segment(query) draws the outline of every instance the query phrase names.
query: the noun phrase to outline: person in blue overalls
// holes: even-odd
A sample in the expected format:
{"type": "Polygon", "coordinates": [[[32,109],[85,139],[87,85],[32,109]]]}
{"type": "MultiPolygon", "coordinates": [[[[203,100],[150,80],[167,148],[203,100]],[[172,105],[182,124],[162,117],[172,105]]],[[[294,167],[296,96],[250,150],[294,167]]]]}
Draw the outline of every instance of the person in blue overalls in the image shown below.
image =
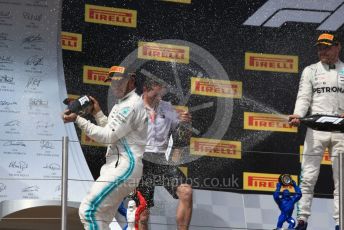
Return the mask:
{"type": "Polygon", "coordinates": [[[281,213],[279,216],[277,224],[277,229],[282,229],[283,223],[286,222],[289,224],[288,229],[293,229],[295,226],[295,220],[292,216],[294,208],[294,204],[301,199],[302,195],[300,187],[294,182],[296,181],[292,181],[292,184],[295,190],[295,195],[291,196],[291,195],[288,189],[283,190],[283,191],[280,196],[280,191],[282,186],[282,182],[278,182],[276,188],[275,192],[273,194],[274,199],[278,206],[281,211],[281,213]]]}

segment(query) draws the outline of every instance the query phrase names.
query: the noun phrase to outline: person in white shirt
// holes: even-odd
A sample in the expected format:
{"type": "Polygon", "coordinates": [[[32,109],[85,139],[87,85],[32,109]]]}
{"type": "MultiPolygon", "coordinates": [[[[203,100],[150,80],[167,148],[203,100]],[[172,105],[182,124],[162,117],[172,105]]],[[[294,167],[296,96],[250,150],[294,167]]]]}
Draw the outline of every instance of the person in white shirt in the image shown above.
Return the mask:
{"type": "MultiPolygon", "coordinates": [[[[309,113],[310,115],[317,114],[335,115],[344,117],[344,64],[339,59],[341,45],[336,35],[329,33],[323,33],[318,38],[316,45],[320,61],[305,68],[301,77],[297,98],[293,115],[289,115],[289,123],[294,126],[300,125],[300,118],[305,116],[309,113]]],[[[297,213],[298,225],[295,229],[302,230],[307,229],[307,224],[308,218],[311,214],[311,207],[314,191],[314,187],[317,181],[323,154],[326,148],[329,148],[331,156],[334,184],[335,188],[334,193],[334,218],[336,222],[336,229],[339,229],[339,195],[338,160],[338,155],[344,153],[344,133],[339,133],[319,131],[308,128],[306,134],[301,168],[300,185],[303,196],[298,203],[298,211],[297,213]]]]}
{"type": "Polygon", "coordinates": [[[90,138],[100,143],[108,144],[106,156],[106,164],[102,166],[100,175],[81,204],[79,210],[80,219],[83,224],[85,229],[90,230],[99,229],[103,230],[110,229],[109,226],[115,215],[120,204],[125,197],[136,188],[142,175],[142,157],[146,144],[148,123],[147,116],[142,99],[135,92],[135,74],[127,71],[125,67],[115,66],[111,66],[109,73],[109,77],[105,81],[111,81],[111,88],[114,95],[118,99],[118,103],[114,105],[107,118],[101,110],[97,101],[91,96],[94,106],[92,114],[95,118],[98,125],[94,124],[80,116],[74,113],[69,114],[68,109],[63,116],[64,122],[75,122],[86,134],[90,138]]]}
{"type": "MultiPolygon", "coordinates": [[[[161,100],[165,93],[166,89],[162,83],[153,79],[147,78],[144,83],[143,92],[142,96],[148,117],[148,133],[147,144],[143,159],[143,176],[137,189],[140,191],[146,200],[148,209],[143,212],[140,217],[140,230],[148,230],[149,208],[154,206],[154,189],[156,185],[163,185],[175,199],[179,199],[176,216],[177,226],[178,230],[188,230],[192,214],[192,190],[191,185],[187,184],[185,175],[181,172],[177,166],[170,158],[166,158],[166,152],[168,148],[169,140],[171,132],[176,130],[185,128],[183,137],[174,137],[174,139],[183,139],[188,143],[191,133],[184,127],[189,125],[191,121],[191,115],[187,112],[183,112],[177,113],[170,103],[165,101],[161,100]]],[[[180,153],[184,148],[178,148],[175,144],[171,155],[180,153]]]]}

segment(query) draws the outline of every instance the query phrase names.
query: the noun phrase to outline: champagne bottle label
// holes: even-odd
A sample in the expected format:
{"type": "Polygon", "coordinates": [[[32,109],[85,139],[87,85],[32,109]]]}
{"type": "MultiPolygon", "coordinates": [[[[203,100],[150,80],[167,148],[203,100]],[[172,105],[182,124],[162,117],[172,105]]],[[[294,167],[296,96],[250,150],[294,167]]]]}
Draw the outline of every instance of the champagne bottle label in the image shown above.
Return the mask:
{"type": "Polygon", "coordinates": [[[319,118],[314,122],[321,123],[326,123],[339,124],[342,120],[343,122],[344,118],[335,117],[323,116],[319,118]]]}

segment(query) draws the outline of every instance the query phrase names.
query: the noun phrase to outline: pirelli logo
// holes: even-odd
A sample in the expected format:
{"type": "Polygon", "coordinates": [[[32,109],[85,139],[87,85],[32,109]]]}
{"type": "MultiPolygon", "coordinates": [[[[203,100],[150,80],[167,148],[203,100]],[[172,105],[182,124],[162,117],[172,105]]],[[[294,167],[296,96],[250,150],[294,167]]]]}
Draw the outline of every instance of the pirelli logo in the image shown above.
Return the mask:
{"type": "Polygon", "coordinates": [[[242,96],[242,82],[237,81],[219,80],[214,79],[200,78],[192,77],[191,80],[191,93],[193,94],[209,96],[221,97],[232,98],[241,98],[242,96]]]}
{"type": "MultiPolygon", "coordinates": [[[[244,172],[243,175],[243,180],[244,190],[263,191],[275,191],[276,189],[276,185],[277,185],[280,174],[272,174],[260,173],[244,172]]],[[[291,186],[282,186],[284,187],[280,190],[287,189],[291,192],[295,192],[294,188],[291,186]]],[[[298,179],[297,175],[292,175],[292,179],[297,183],[298,183],[298,179]]]]}
{"type": "Polygon", "coordinates": [[[268,114],[264,113],[260,113],[244,112],[244,129],[255,130],[269,131],[288,132],[297,132],[297,128],[295,127],[291,127],[288,123],[286,116],[282,115],[268,114]]]}
{"type": "Polygon", "coordinates": [[[178,167],[185,176],[188,177],[188,167],[178,167]]]}
{"type": "Polygon", "coordinates": [[[175,106],[173,106],[176,111],[179,112],[188,112],[189,110],[187,106],[173,105],[175,106]]]}
{"type": "Polygon", "coordinates": [[[241,159],[241,142],[235,141],[220,140],[214,139],[200,138],[196,138],[192,137],[190,140],[190,150],[191,154],[195,155],[208,156],[216,157],[227,158],[241,159]]]}
{"type": "Polygon", "coordinates": [[[101,144],[97,142],[96,142],[87,136],[83,130],[82,129],[81,136],[81,144],[84,145],[92,146],[101,147],[105,147],[105,145],[101,144]]]}
{"type": "Polygon", "coordinates": [[[160,1],[171,2],[180,3],[187,4],[191,4],[191,0],[162,0],[160,1]]]}
{"type": "MultiPolygon", "coordinates": [[[[323,157],[321,163],[321,164],[326,165],[332,165],[332,163],[330,155],[328,148],[326,148],[324,152],[323,157]]],[[[303,150],[304,148],[302,144],[300,147],[300,162],[302,162],[303,154],[303,150]]]]}
{"type": "Polygon", "coordinates": [[[61,39],[62,49],[76,51],[82,51],[82,34],[73,33],[67,32],[62,32],[61,35],[61,39]]]}
{"type": "Polygon", "coordinates": [[[87,22],[103,24],[118,26],[129,27],[136,28],[137,26],[137,12],[138,11],[125,9],[108,7],[99,6],[86,4],[85,7],[85,21],[87,22]]]}
{"type": "Polygon", "coordinates": [[[255,53],[246,52],[245,55],[245,70],[249,70],[268,71],[277,72],[298,73],[298,56],[278,55],[271,54],[255,53]]]}
{"type": "Polygon", "coordinates": [[[68,95],[69,100],[70,99],[74,99],[75,100],[79,98],[80,96],[81,95],[69,94],[68,95]]]}
{"type": "Polygon", "coordinates": [[[176,45],[158,43],[150,42],[139,42],[138,53],[138,58],[152,60],[171,62],[175,62],[188,64],[189,62],[190,53],[189,51],[189,47],[176,45]]]}
{"type": "Polygon", "coordinates": [[[108,77],[108,73],[109,69],[108,68],[104,68],[91,66],[86,66],[86,64],[83,68],[83,82],[89,84],[104,85],[109,86],[110,84],[110,82],[104,82],[104,80],[108,77]]]}

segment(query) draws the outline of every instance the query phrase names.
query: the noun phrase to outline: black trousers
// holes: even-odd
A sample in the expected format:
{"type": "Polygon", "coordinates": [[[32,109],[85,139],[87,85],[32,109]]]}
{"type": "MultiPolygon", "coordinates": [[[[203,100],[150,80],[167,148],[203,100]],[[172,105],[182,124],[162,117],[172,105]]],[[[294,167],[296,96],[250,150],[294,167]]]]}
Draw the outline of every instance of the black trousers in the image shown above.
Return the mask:
{"type": "Polygon", "coordinates": [[[183,172],[181,172],[177,165],[170,164],[165,158],[164,154],[158,153],[144,153],[144,159],[142,160],[143,164],[143,174],[137,189],[143,195],[147,202],[148,207],[154,207],[154,190],[155,186],[164,186],[169,193],[174,197],[172,198],[178,199],[176,192],[179,185],[187,182],[187,179],[183,172]]]}

